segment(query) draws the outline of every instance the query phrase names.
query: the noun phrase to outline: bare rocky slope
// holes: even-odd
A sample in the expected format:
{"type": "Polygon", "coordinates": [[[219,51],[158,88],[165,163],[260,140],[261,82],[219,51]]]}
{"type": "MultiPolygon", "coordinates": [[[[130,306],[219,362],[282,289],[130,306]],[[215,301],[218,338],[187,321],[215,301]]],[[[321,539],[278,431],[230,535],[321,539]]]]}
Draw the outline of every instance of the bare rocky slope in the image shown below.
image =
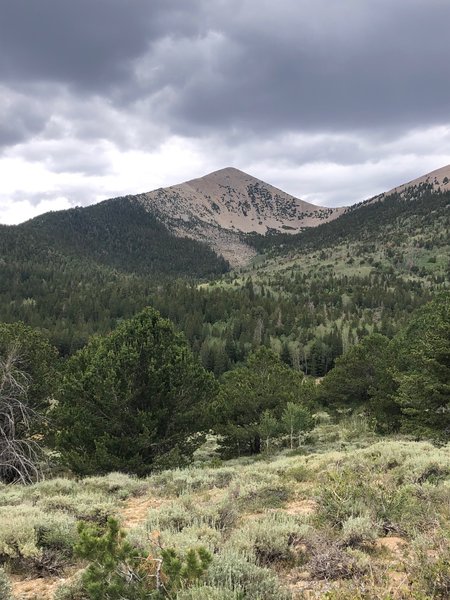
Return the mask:
{"type": "Polygon", "coordinates": [[[166,188],[162,188],[137,196],[138,201],[178,236],[189,237],[206,242],[217,252],[222,255],[235,267],[246,263],[256,252],[241,239],[241,234],[253,232],[264,234],[273,231],[289,233],[297,233],[306,227],[313,227],[336,218],[344,212],[345,208],[325,208],[305,202],[235,168],[225,168],[200,178],[166,188]]]}

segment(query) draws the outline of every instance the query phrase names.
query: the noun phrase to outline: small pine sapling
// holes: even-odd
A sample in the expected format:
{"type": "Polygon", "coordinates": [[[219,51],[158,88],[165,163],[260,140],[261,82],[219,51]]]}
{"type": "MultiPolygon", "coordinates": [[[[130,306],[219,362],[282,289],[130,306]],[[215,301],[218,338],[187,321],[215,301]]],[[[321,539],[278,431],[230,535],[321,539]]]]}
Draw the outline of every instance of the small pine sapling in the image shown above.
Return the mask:
{"type": "Polygon", "coordinates": [[[82,586],[89,600],[122,600],[129,597],[135,600],[172,598],[172,593],[198,582],[205,573],[212,559],[210,553],[203,547],[188,550],[185,558],[180,557],[174,549],[157,548],[161,556],[147,555],[134,547],[125,539],[126,535],[115,519],[110,517],[104,529],[83,523],[79,524],[80,540],[75,549],[77,555],[91,562],[82,577],[82,586]]]}

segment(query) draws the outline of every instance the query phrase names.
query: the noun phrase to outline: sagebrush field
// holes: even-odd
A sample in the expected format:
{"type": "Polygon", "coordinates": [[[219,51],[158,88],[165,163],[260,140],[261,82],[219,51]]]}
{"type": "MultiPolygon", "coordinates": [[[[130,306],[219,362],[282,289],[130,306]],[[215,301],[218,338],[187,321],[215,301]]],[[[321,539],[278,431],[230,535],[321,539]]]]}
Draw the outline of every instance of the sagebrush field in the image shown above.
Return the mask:
{"type": "Polygon", "coordinates": [[[181,580],[169,597],[187,600],[206,599],[326,598],[330,599],[447,599],[450,592],[450,448],[399,438],[376,438],[364,417],[353,417],[336,424],[322,421],[307,437],[301,449],[280,452],[271,447],[268,454],[222,462],[215,456],[213,439],[197,453],[195,464],[189,468],[164,471],[141,480],[118,473],[76,480],[60,477],[29,486],[2,486],[0,493],[0,552],[6,563],[1,598],[9,599],[6,580],[12,578],[14,598],[69,600],[84,599],[80,578],[88,563],[73,555],[79,539],[77,520],[105,528],[108,517],[116,517],[127,535],[126,540],[152,562],[163,549],[175,548],[181,560],[192,549],[205,548],[213,560],[197,580],[181,580]]]}

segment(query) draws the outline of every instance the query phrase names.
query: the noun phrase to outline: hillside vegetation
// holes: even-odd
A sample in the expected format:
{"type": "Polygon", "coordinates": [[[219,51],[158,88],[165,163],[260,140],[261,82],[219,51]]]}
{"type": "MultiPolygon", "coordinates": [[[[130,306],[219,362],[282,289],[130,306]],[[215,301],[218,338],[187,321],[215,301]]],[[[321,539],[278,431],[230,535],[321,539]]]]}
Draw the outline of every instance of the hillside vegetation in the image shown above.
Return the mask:
{"type": "Polygon", "coordinates": [[[251,241],[265,252],[243,271],[227,274],[213,285],[199,288],[198,282],[185,279],[226,269],[208,248],[193,241],[173,237],[162,228],[162,242],[144,236],[145,219],[154,220],[149,213],[142,220],[141,209],[127,199],[88,208],[47,215],[17,228],[0,228],[2,244],[0,271],[0,320],[8,322],[22,320],[31,326],[45,329],[62,354],[67,355],[84,345],[92,334],[109,332],[121,319],[130,317],[145,306],[152,305],[184,331],[195,354],[200,356],[204,366],[219,375],[240,361],[261,344],[272,347],[290,365],[320,377],[332,367],[337,356],[368,333],[378,332],[390,337],[402,327],[412,311],[448,285],[450,248],[448,207],[450,193],[435,193],[423,186],[406,197],[391,196],[378,203],[369,203],[350,211],[334,221],[292,236],[253,237],[251,241]],[[88,232],[81,236],[75,226],[67,234],[59,233],[58,219],[81,224],[88,232]],[[154,266],[150,259],[154,253],[159,257],[154,266]],[[173,281],[181,273],[184,280],[173,281]],[[173,253],[167,250],[170,241],[173,253]]]}
{"type": "Polygon", "coordinates": [[[339,358],[320,384],[285,364],[275,352],[263,346],[251,353],[245,363],[216,380],[194,357],[184,337],[153,309],[146,309],[103,338],[97,337],[63,364],[43,335],[22,324],[1,325],[0,406],[4,418],[1,433],[0,556],[5,572],[1,575],[6,596],[11,576],[17,596],[74,600],[169,598],[271,598],[445,599],[450,591],[449,553],[450,497],[449,401],[450,391],[450,294],[444,293],[422,307],[392,340],[379,334],[369,335],[339,358]],[[30,584],[30,573],[44,580],[30,584]],[[127,535],[120,530],[120,522],[129,530],[127,535]],[[119,469],[121,473],[98,476],[119,469]]]}
{"type": "Polygon", "coordinates": [[[261,600],[265,599],[440,600],[450,598],[450,389],[449,192],[435,192],[425,184],[348,211],[340,218],[297,236],[246,237],[261,251],[251,265],[233,272],[207,246],[174,236],[131,198],[121,198],[92,207],[45,215],[20,226],[0,228],[0,390],[0,599],[105,600],[261,600]]]}
{"type": "Polygon", "coordinates": [[[175,237],[154,217],[129,196],[107,201],[93,206],[46,214],[18,226],[0,226],[0,321],[11,322],[21,320],[30,325],[46,329],[62,354],[68,354],[84,345],[92,333],[105,333],[113,328],[121,318],[130,317],[149,303],[149,294],[163,282],[173,278],[200,278],[215,276],[228,270],[227,262],[204,244],[191,239],[175,237]]]}
{"type": "MultiPolygon", "coordinates": [[[[241,459],[218,464],[210,445],[198,459],[198,465],[182,470],[165,471],[141,480],[118,474],[77,480],[59,478],[24,488],[0,488],[0,547],[9,572],[13,573],[14,589],[20,598],[80,599],[87,597],[82,592],[86,562],[79,559],[80,541],[77,520],[103,531],[107,517],[115,517],[128,533],[126,539],[144,558],[144,563],[136,563],[137,575],[146,579],[148,597],[156,597],[153,565],[163,549],[175,548],[182,562],[192,548],[204,548],[213,559],[206,570],[197,578],[180,580],[167,597],[187,600],[287,598],[368,599],[446,599],[450,591],[449,501],[450,449],[399,439],[376,439],[362,418],[342,421],[341,425],[320,424],[305,438],[302,447],[294,453],[270,456],[273,450],[257,459],[241,459]],[[35,575],[29,582],[23,579],[25,573],[35,575]],[[61,577],[69,580],[61,586],[61,577]]],[[[136,598],[131,578],[126,598],[136,598]]]]}

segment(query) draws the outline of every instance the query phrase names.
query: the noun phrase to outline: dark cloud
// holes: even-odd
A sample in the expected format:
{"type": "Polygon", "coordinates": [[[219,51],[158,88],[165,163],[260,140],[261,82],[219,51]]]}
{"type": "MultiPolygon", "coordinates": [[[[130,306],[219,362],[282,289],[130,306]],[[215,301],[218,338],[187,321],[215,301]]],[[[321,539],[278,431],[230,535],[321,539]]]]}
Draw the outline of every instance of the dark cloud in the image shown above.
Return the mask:
{"type": "Polygon", "coordinates": [[[50,81],[74,88],[75,100],[83,94],[101,96],[111,103],[142,118],[165,120],[174,132],[196,136],[217,128],[228,130],[235,128],[260,135],[265,131],[288,130],[336,130],[402,127],[422,123],[447,122],[450,99],[450,81],[448,75],[450,5],[447,0],[380,0],[370,3],[353,0],[285,0],[275,3],[264,0],[192,1],[188,3],[174,0],[79,0],[75,2],[44,0],[38,2],[2,0],[2,14],[0,22],[0,74],[3,80],[13,83],[50,81]]]}
{"type": "MultiPolygon", "coordinates": [[[[198,145],[190,153],[202,155],[201,165],[255,167],[260,176],[271,162],[276,170],[268,173],[280,187],[296,178],[295,171],[307,164],[341,164],[347,182],[351,166],[372,162],[386,165],[388,156],[414,154],[413,165],[420,164],[420,155],[447,156],[450,95],[448,59],[450,55],[450,3],[446,0],[371,0],[187,0],[0,0],[0,148],[5,156],[41,164],[51,173],[69,173],[91,179],[75,196],[89,197],[85,190],[101,191],[94,179],[119,170],[119,153],[134,150],[153,155],[176,137],[198,145]],[[419,131],[416,137],[408,137],[410,131],[419,131]],[[433,128],[433,135],[420,133],[433,128]]],[[[380,180],[381,167],[364,173],[373,183],[380,180]]],[[[336,191],[333,201],[342,202],[346,193],[336,191]]],[[[323,186],[323,199],[330,198],[331,187],[323,186]]],[[[306,180],[308,195],[314,183],[314,172],[311,181],[306,180]]],[[[354,183],[358,195],[365,182],[354,183]]]]}
{"type": "Polygon", "coordinates": [[[32,137],[43,130],[48,119],[47,113],[39,103],[21,94],[0,86],[0,149],[22,142],[32,137]]]}
{"type": "MultiPolygon", "coordinates": [[[[448,74],[450,4],[442,0],[419,1],[402,0],[365,3],[347,0],[335,4],[329,0],[319,0],[314,2],[301,2],[262,3],[256,11],[256,3],[244,2],[255,7],[254,13],[237,14],[222,25],[223,43],[212,49],[205,38],[205,54],[211,56],[207,62],[201,55],[187,85],[183,77],[175,86],[173,112],[186,132],[194,134],[195,128],[236,127],[261,133],[265,130],[333,130],[391,128],[446,122],[450,103],[450,81],[448,74]]],[[[179,61],[185,61],[184,52],[180,51],[179,61]]]]}
{"type": "Polygon", "coordinates": [[[2,0],[1,5],[0,34],[0,73],[3,80],[19,81],[24,78],[28,80],[64,82],[76,86],[100,90],[106,85],[127,81],[127,64],[144,52],[154,32],[158,20],[156,16],[162,5],[162,1],[130,0],[79,0],[73,2],[62,0],[40,0],[36,3],[25,0],[2,0]]]}

